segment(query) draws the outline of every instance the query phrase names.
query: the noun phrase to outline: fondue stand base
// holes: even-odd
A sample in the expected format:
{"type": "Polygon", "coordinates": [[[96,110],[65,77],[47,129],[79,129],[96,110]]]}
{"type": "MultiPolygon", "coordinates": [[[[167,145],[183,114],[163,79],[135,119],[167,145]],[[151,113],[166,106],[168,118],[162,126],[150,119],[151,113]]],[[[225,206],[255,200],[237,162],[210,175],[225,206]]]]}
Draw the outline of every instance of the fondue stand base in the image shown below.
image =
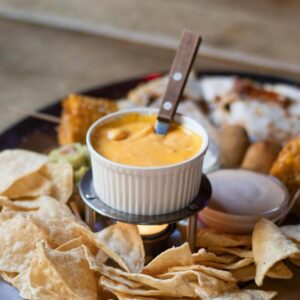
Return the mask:
{"type": "Polygon", "coordinates": [[[187,206],[181,210],[166,214],[149,216],[150,215],[135,215],[122,212],[114,209],[108,206],[97,197],[93,185],[92,172],[88,171],[82,179],[79,186],[80,195],[85,204],[85,220],[92,230],[95,230],[96,218],[96,213],[113,220],[125,223],[144,225],[149,225],[172,224],[182,220],[188,218],[187,233],[187,240],[192,251],[194,251],[195,247],[197,228],[197,218],[198,212],[202,210],[207,205],[212,193],[211,189],[211,185],[206,175],[202,175],[200,190],[196,198],[187,206]]]}

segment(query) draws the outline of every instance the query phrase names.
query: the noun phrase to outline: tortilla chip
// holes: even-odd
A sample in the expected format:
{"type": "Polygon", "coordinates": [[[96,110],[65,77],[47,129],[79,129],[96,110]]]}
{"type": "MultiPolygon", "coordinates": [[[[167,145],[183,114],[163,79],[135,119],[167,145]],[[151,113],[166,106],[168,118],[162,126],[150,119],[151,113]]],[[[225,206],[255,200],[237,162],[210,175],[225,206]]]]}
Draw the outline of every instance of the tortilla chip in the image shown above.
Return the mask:
{"type": "Polygon", "coordinates": [[[0,271],[0,279],[2,276],[2,279],[10,283],[11,283],[14,278],[19,274],[15,272],[8,272],[0,271]]]}
{"type": "Polygon", "coordinates": [[[230,282],[222,280],[214,276],[211,276],[206,273],[197,271],[190,269],[189,271],[188,269],[179,272],[167,273],[160,275],[159,274],[159,278],[172,278],[172,276],[181,274],[185,280],[189,281],[197,295],[202,299],[210,299],[219,295],[223,293],[237,288],[235,282],[230,281],[230,282]]]}
{"type": "Polygon", "coordinates": [[[211,267],[222,270],[233,270],[238,269],[251,264],[255,261],[254,260],[253,258],[244,258],[230,264],[224,264],[212,262],[201,262],[202,265],[209,267],[211,267]]]}
{"type": "Polygon", "coordinates": [[[189,270],[193,270],[199,272],[204,273],[208,275],[224,281],[232,282],[236,282],[236,280],[231,273],[231,272],[220,270],[204,266],[197,265],[193,265],[191,266],[182,266],[169,268],[168,273],[185,271],[189,270]]]}
{"type": "MultiPolygon", "coordinates": [[[[127,272],[119,269],[109,267],[103,264],[102,262],[92,255],[90,250],[84,245],[82,246],[84,249],[86,258],[89,264],[90,269],[101,274],[106,276],[116,281],[126,285],[131,288],[139,288],[143,285],[139,283],[127,278],[127,275],[131,275],[132,274],[127,272]]],[[[138,274],[133,274],[136,275],[140,275],[138,274]]]]}
{"type": "MultiPolygon", "coordinates": [[[[110,267],[103,264],[98,261],[90,254],[88,249],[85,247],[87,259],[89,263],[91,269],[102,274],[104,276],[108,278],[116,283],[127,287],[133,291],[127,293],[134,295],[143,295],[143,291],[137,294],[133,290],[159,290],[161,292],[159,294],[172,297],[188,297],[195,294],[193,289],[188,280],[180,272],[173,274],[168,278],[156,278],[149,275],[137,273],[128,273],[122,270],[110,267]]],[[[155,292],[152,296],[156,296],[155,292]]]]}
{"type": "Polygon", "coordinates": [[[47,162],[42,165],[40,169],[34,172],[20,178],[12,183],[9,188],[2,192],[2,194],[12,199],[29,198],[33,198],[47,195],[51,196],[61,202],[66,203],[71,196],[73,192],[73,170],[72,166],[68,163],[61,163],[47,162]]]}
{"type": "Polygon", "coordinates": [[[111,290],[112,293],[120,300],[157,300],[157,298],[146,297],[138,296],[134,296],[126,294],[121,293],[117,291],[111,290]]]}
{"type": "Polygon", "coordinates": [[[289,268],[281,261],[278,262],[270,268],[266,275],[267,277],[281,279],[289,279],[293,277],[293,274],[289,268]]]}
{"type": "Polygon", "coordinates": [[[82,226],[67,218],[45,218],[43,219],[32,215],[28,217],[45,235],[49,244],[50,244],[52,248],[56,248],[68,242],[69,241],[79,237],[83,234],[79,227],[82,226]]]}
{"type": "Polygon", "coordinates": [[[290,258],[290,261],[295,265],[300,267],[300,259],[294,258],[290,258]]]}
{"type": "Polygon", "coordinates": [[[266,219],[260,219],[256,224],[254,228],[253,235],[253,240],[252,244],[253,250],[253,255],[256,266],[256,274],[255,281],[258,286],[262,286],[264,278],[269,269],[276,263],[294,254],[299,253],[299,247],[287,238],[281,231],[277,226],[270,221],[266,219]]]}
{"type": "MultiPolygon", "coordinates": [[[[93,243],[94,243],[97,248],[105,253],[109,257],[113,259],[116,263],[126,271],[130,272],[128,267],[118,254],[113,251],[102,241],[98,238],[96,234],[92,232],[89,228],[82,223],[82,224],[69,219],[70,218],[58,219],[47,219],[43,220],[32,216],[31,218],[33,222],[45,232],[50,238],[55,247],[58,247],[73,239],[77,238],[83,235],[93,243]],[[62,227],[65,230],[61,230],[62,227]]],[[[106,255],[101,258],[106,260],[106,255]]]]}
{"type": "Polygon", "coordinates": [[[46,240],[45,235],[31,222],[21,217],[17,217],[1,223],[0,230],[0,270],[7,272],[15,272],[19,273],[25,270],[29,265],[33,255],[35,248],[36,243],[42,241],[46,240]]]}
{"type": "Polygon", "coordinates": [[[287,236],[292,239],[300,243],[300,224],[296,225],[288,225],[280,227],[281,231],[287,236]]]}
{"type": "Polygon", "coordinates": [[[252,264],[233,270],[231,272],[234,278],[239,282],[244,282],[252,280],[255,278],[256,269],[255,264],[252,264]]]}
{"type": "Polygon", "coordinates": [[[41,169],[41,173],[51,182],[51,189],[49,195],[63,203],[67,202],[71,196],[73,192],[73,169],[71,164],[67,163],[59,163],[49,162],[41,169]]]}
{"type": "Polygon", "coordinates": [[[152,275],[159,274],[166,272],[170,268],[176,266],[186,266],[193,265],[194,263],[191,251],[189,247],[188,243],[184,243],[183,245],[179,247],[175,247],[168,249],[159,255],[155,258],[144,268],[143,273],[146,274],[152,275]]]}
{"type": "Polygon", "coordinates": [[[33,215],[43,219],[54,218],[68,218],[71,220],[76,220],[75,216],[73,214],[67,205],[65,205],[51,197],[47,196],[42,196],[36,200],[34,201],[39,201],[40,204],[38,210],[35,211],[30,214],[33,215]]]}
{"type": "Polygon", "coordinates": [[[20,296],[21,297],[25,299],[31,299],[33,295],[30,288],[29,281],[29,268],[20,273],[12,280],[11,284],[19,290],[20,296]]]}
{"type": "MultiPolygon", "coordinates": [[[[68,218],[73,220],[77,219],[75,217],[67,205],[64,204],[51,197],[47,196],[42,196],[34,200],[27,201],[23,200],[17,201],[12,201],[7,198],[0,197],[0,205],[2,204],[11,209],[10,212],[16,211],[23,212],[19,215],[28,216],[35,216],[43,219],[50,218],[68,218]]],[[[8,212],[8,210],[4,210],[4,212],[8,212]]],[[[9,215],[13,216],[13,212],[9,215]]]]}
{"type": "Polygon", "coordinates": [[[235,248],[217,247],[209,247],[208,250],[209,251],[214,253],[218,255],[226,253],[232,254],[239,257],[244,258],[249,258],[253,257],[253,254],[251,250],[239,248],[235,248]]]}
{"type": "Polygon", "coordinates": [[[196,253],[192,254],[194,262],[194,263],[198,263],[200,264],[203,262],[214,262],[218,263],[229,264],[237,260],[237,257],[234,255],[230,255],[218,256],[211,252],[207,252],[204,248],[202,248],[196,253]]]}
{"type": "Polygon", "coordinates": [[[232,270],[240,268],[248,265],[254,262],[254,259],[252,258],[244,258],[236,262],[229,265],[226,265],[225,268],[227,270],[232,270]]]}
{"type": "Polygon", "coordinates": [[[74,249],[70,251],[64,252],[45,248],[43,244],[39,243],[35,254],[30,265],[29,278],[30,285],[32,292],[35,296],[34,299],[66,299],[97,300],[97,283],[93,271],[90,270],[88,263],[85,258],[84,252],[82,247],[74,249]]]}
{"type": "Polygon", "coordinates": [[[103,251],[98,249],[98,246],[97,248],[94,242],[93,242],[85,236],[83,235],[68,241],[64,244],[58,247],[56,250],[61,251],[68,251],[79,247],[83,245],[84,245],[88,248],[92,255],[96,257],[97,260],[103,263],[107,261],[108,257],[103,251]]]}
{"type": "Polygon", "coordinates": [[[29,198],[33,198],[38,197],[42,195],[50,195],[51,191],[51,181],[49,180],[43,175],[38,172],[25,176],[14,182],[14,183],[2,194],[12,199],[29,198]]]}
{"type": "Polygon", "coordinates": [[[63,251],[61,252],[69,251],[76,248],[81,247],[79,246],[84,245],[89,248],[89,249],[93,255],[96,255],[98,250],[95,246],[95,244],[90,241],[86,236],[82,235],[80,236],[68,241],[57,248],[55,249],[58,251],[63,251]]]}
{"type": "Polygon", "coordinates": [[[238,247],[240,246],[251,247],[251,236],[245,235],[233,235],[216,233],[210,229],[200,229],[197,233],[196,245],[200,248],[215,247],[238,247]]]}
{"type": "Polygon", "coordinates": [[[40,206],[40,202],[35,200],[31,200],[29,201],[25,200],[17,201],[19,200],[12,201],[8,198],[3,196],[0,196],[0,206],[7,207],[11,208],[11,210],[20,211],[26,211],[37,210],[40,206]]]}
{"type": "Polygon", "coordinates": [[[12,150],[5,150],[0,153],[0,194],[2,194],[16,182],[20,179],[36,172],[40,169],[46,164],[49,159],[46,155],[39,154],[34,152],[18,149],[12,150]]]}
{"type": "Polygon", "coordinates": [[[130,272],[137,273],[141,272],[144,266],[145,253],[142,239],[139,234],[138,229],[136,225],[127,224],[118,222],[118,223],[108,227],[100,232],[96,233],[97,238],[105,244],[108,248],[119,256],[124,262],[128,268],[130,272]]]}
{"type": "Polygon", "coordinates": [[[241,290],[237,290],[229,293],[223,294],[221,296],[211,299],[214,300],[269,300],[275,297],[278,294],[275,292],[264,291],[258,290],[254,290],[245,289],[241,290]]]}
{"type": "MultiPolygon", "coordinates": [[[[174,289],[174,283],[171,288],[169,285],[170,281],[171,280],[165,281],[165,289],[152,289],[148,287],[140,288],[131,288],[126,285],[122,284],[119,282],[112,280],[106,276],[102,276],[100,280],[100,284],[111,291],[114,291],[130,295],[139,296],[154,296],[177,297],[196,297],[194,290],[191,285],[188,289],[188,294],[184,295],[182,288],[181,290],[182,285],[178,284],[174,289]]],[[[185,281],[176,277],[176,284],[180,279],[182,283],[185,281]]],[[[163,282],[163,280],[160,281],[163,282]]]]}
{"type": "MultiPolygon", "coordinates": [[[[293,274],[290,270],[283,262],[279,261],[273,266],[270,269],[267,273],[266,276],[270,278],[284,279],[288,279],[292,278],[293,274]]],[[[255,264],[253,264],[234,270],[231,271],[235,279],[239,282],[243,282],[252,280],[255,278],[256,270],[255,264]]]]}

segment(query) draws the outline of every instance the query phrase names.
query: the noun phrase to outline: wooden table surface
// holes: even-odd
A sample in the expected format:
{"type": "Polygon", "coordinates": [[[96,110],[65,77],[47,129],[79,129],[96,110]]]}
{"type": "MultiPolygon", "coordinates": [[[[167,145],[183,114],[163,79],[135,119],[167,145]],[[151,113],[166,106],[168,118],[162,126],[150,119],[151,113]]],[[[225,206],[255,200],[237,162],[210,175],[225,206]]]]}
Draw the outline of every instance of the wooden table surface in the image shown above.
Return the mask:
{"type": "Polygon", "coordinates": [[[300,2],[296,0],[255,0],[251,1],[231,0],[216,0],[212,1],[198,0],[143,0],[91,0],[87,1],[81,0],[0,0],[0,16],[8,18],[24,20],[40,24],[96,34],[139,43],[174,49],[177,45],[180,33],[183,28],[188,28],[203,34],[204,41],[201,50],[202,57],[244,65],[251,67],[273,69],[280,73],[300,76],[300,53],[298,49],[300,37],[300,2]]]}

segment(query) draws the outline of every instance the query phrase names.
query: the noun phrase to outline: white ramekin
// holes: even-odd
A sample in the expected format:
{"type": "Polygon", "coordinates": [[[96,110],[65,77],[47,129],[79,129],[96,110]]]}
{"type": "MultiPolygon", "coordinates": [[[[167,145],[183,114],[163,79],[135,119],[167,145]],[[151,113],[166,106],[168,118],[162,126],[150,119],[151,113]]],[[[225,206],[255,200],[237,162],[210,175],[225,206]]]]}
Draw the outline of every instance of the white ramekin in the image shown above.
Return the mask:
{"type": "Polygon", "coordinates": [[[105,204],[117,210],[131,214],[144,215],[158,215],[177,211],[185,207],[196,197],[200,187],[201,180],[203,159],[209,143],[206,131],[201,125],[191,118],[180,115],[175,115],[175,121],[188,129],[192,130],[202,137],[202,146],[195,156],[187,160],[176,164],[158,167],[146,167],[130,166],[114,162],[104,157],[95,150],[91,142],[91,138],[96,127],[102,124],[111,122],[113,120],[129,113],[152,114],[157,113],[157,109],[143,108],[135,109],[126,110],[110,114],[96,121],[90,128],[87,134],[87,144],[91,157],[94,189],[97,195],[105,204]]]}

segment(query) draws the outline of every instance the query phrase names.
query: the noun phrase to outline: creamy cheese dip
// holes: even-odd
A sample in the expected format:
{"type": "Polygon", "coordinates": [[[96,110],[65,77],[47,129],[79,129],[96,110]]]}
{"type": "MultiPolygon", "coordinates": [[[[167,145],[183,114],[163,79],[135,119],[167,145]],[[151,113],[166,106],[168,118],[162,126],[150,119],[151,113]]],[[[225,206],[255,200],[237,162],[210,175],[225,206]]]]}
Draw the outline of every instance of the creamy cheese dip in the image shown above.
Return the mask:
{"type": "Polygon", "coordinates": [[[97,152],[109,160],[126,165],[150,167],[148,166],[161,166],[175,164],[189,159],[195,156],[200,150],[202,144],[202,140],[201,136],[186,128],[174,122],[166,135],[157,135],[154,130],[154,126],[156,121],[156,115],[144,115],[136,113],[131,113],[118,118],[108,123],[98,126],[95,130],[92,136],[92,143],[97,152]]]}
{"type": "Polygon", "coordinates": [[[279,209],[282,204],[286,201],[287,194],[285,189],[276,181],[269,176],[250,171],[242,170],[218,170],[208,175],[209,178],[212,185],[212,197],[209,203],[209,207],[215,210],[227,213],[239,215],[260,215],[275,209],[279,209]]]}

